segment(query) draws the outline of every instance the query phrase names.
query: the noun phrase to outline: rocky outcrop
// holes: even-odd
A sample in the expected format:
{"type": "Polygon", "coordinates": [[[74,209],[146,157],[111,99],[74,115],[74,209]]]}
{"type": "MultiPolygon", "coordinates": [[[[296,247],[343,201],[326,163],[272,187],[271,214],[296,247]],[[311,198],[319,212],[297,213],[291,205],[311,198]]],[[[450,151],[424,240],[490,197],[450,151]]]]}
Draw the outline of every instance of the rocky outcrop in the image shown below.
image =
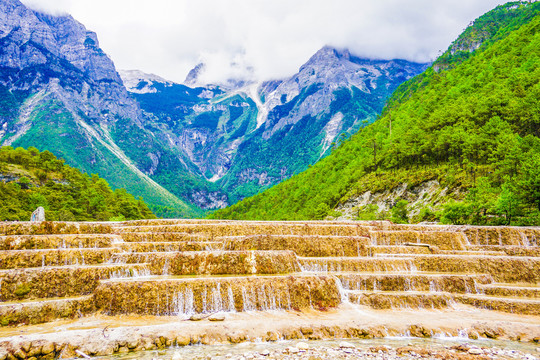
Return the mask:
{"type": "Polygon", "coordinates": [[[205,64],[203,63],[199,63],[192,69],[190,71],[186,77],[185,81],[184,79],[184,84],[188,86],[194,86],[197,84],[199,75],[205,70],[205,64]]]}
{"type": "Polygon", "coordinates": [[[192,196],[192,201],[198,206],[203,209],[218,209],[227,207],[230,204],[228,204],[226,195],[221,193],[217,191],[213,192],[207,192],[202,190],[200,191],[194,191],[191,196],[192,196]]]}
{"type": "Polygon", "coordinates": [[[381,192],[374,192],[368,191],[358,195],[350,197],[336,208],[336,211],[340,212],[343,219],[354,219],[358,216],[358,212],[364,210],[370,206],[374,206],[376,212],[382,213],[390,211],[399,200],[407,200],[407,212],[410,217],[417,215],[421,209],[438,204],[443,201],[448,194],[452,192],[450,189],[441,187],[440,183],[436,180],[430,180],[414,186],[409,186],[405,182],[392,189],[388,189],[381,192]]]}
{"type": "Polygon", "coordinates": [[[293,77],[282,82],[273,90],[272,87],[263,89],[262,95],[265,99],[264,107],[270,112],[276,107],[290,102],[308,88],[314,85],[320,86],[292,111],[287,116],[279,118],[277,123],[265,122],[265,138],[269,137],[288,124],[295,124],[305,116],[319,117],[323,114],[330,112],[330,106],[336,99],[335,91],[341,89],[349,90],[356,88],[365,93],[373,96],[374,103],[379,102],[381,107],[385,99],[396,86],[414,76],[426,68],[428,64],[419,64],[401,60],[371,60],[354,56],[347,50],[339,50],[331,47],[325,46],[310,58],[293,77]]]}
{"type": "Polygon", "coordinates": [[[172,86],[172,82],[166,80],[156,75],[152,74],[147,74],[137,70],[119,70],[118,72],[123,81],[124,85],[129,92],[141,94],[148,93],[155,93],[158,91],[154,85],[154,83],[160,84],[164,86],[172,86]]]}

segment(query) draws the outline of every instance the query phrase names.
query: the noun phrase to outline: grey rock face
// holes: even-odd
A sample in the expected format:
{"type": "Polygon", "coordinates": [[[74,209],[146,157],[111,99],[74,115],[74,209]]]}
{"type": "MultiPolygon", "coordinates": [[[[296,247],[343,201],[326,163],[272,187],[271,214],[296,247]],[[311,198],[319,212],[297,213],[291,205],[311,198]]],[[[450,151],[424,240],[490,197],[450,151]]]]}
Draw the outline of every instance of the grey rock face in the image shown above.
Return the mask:
{"type": "Polygon", "coordinates": [[[122,83],[110,58],[100,49],[96,34],[88,30],[81,24],[68,15],[62,16],[54,16],[37,12],[27,8],[17,0],[3,0],[0,4],[0,37],[9,47],[0,58],[0,65],[22,69],[34,65],[45,64],[47,57],[47,52],[54,56],[65,60],[93,80],[105,80],[122,83]]]}
{"type": "Polygon", "coordinates": [[[159,90],[155,87],[155,83],[160,84],[163,86],[171,86],[173,83],[153,74],[147,74],[137,70],[119,70],[118,72],[126,88],[130,92],[140,94],[151,93],[155,93],[159,90]]]}
{"type": "Polygon", "coordinates": [[[87,116],[98,120],[112,121],[113,115],[141,122],[141,114],[137,104],[130,98],[112,61],[100,48],[96,34],[88,30],[81,24],[68,15],[62,16],[54,16],[37,12],[27,8],[17,0],[2,0],[0,4],[0,68],[3,68],[0,83],[12,90],[24,90],[34,93],[44,89],[48,92],[58,93],[59,97],[71,111],[81,111],[87,116]]]}
{"type": "Polygon", "coordinates": [[[193,69],[192,68],[186,77],[185,81],[184,79],[184,84],[190,86],[195,86],[198,82],[199,75],[204,71],[205,67],[206,66],[202,63],[198,63],[193,69]]]}
{"type": "Polygon", "coordinates": [[[191,198],[194,203],[201,208],[205,210],[210,209],[217,209],[224,208],[230,205],[227,200],[227,196],[225,194],[215,191],[216,192],[211,192],[200,190],[196,191],[192,191],[191,198]]]}
{"type": "Polygon", "coordinates": [[[277,84],[267,84],[260,89],[265,99],[264,107],[267,114],[277,106],[291,101],[303,91],[313,85],[320,84],[319,89],[308,97],[295,110],[284,117],[278,119],[277,123],[265,122],[265,130],[264,137],[269,138],[277,131],[288,125],[295,124],[306,115],[316,117],[329,112],[330,105],[335,99],[335,91],[339,89],[350,89],[355,87],[365,93],[380,97],[394,83],[401,83],[416,75],[427,67],[427,64],[418,64],[400,60],[372,60],[355,57],[347,50],[339,50],[326,46],[313,55],[306,64],[302,66],[297,74],[290,78],[277,84]],[[377,89],[381,85],[386,89],[377,89]]]}

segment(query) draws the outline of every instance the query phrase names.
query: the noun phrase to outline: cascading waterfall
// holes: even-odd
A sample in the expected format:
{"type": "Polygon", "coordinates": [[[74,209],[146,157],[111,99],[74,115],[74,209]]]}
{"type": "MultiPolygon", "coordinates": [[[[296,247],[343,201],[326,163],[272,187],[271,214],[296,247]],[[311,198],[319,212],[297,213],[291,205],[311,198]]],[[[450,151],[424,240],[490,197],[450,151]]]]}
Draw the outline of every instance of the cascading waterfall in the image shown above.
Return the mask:
{"type": "Polygon", "coordinates": [[[169,262],[169,258],[167,258],[164,263],[162,270],[162,275],[165,276],[169,275],[169,269],[170,267],[169,262]]]}
{"type": "Polygon", "coordinates": [[[527,236],[521,231],[519,232],[521,239],[522,245],[526,247],[530,247],[531,245],[529,240],[527,236]]]}
{"type": "Polygon", "coordinates": [[[308,290],[309,300],[309,304],[310,308],[313,308],[312,301],[311,291],[311,287],[310,287],[309,283],[307,284],[308,290]]]}
{"type": "MultiPolygon", "coordinates": [[[[283,310],[285,309],[290,310],[292,305],[291,302],[290,291],[288,287],[284,295],[287,298],[283,298],[282,294],[271,286],[267,284],[263,284],[256,287],[242,287],[241,289],[243,306],[243,311],[257,311],[255,310],[266,311],[283,310]]],[[[229,304],[228,309],[231,311],[235,311],[233,294],[231,288],[229,288],[229,304]]]]}
{"type": "Polygon", "coordinates": [[[174,309],[171,315],[182,316],[180,315],[186,316],[190,316],[195,313],[194,302],[194,297],[193,292],[190,288],[186,288],[183,292],[177,292],[173,298],[173,305],[174,309]]]}
{"type": "Polygon", "coordinates": [[[471,244],[467,235],[464,231],[462,234],[464,241],[465,239],[465,244],[468,246],[472,245],[471,244]]]}
{"type": "Polygon", "coordinates": [[[404,278],[404,291],[411,291],[413,290],[413,286],[412,286],[410,278],[404,278]]]}
{"type": "Polygon", "coordinates": [[[235,303],[234,299],[233,292],[232,288],[229,285],[228,290],[228,309],[226,309],[230,312],[236,312],[235,303]]]}
{"type": "Polygon", "coordinates": [[[264,285],[260,287],[257,292],[258,303],[260,304],[260,310],[267,311],[265,310],[270,310],[269,306],[268,305],[268,300],[264,285]]]}
{"type": "Polygon", "coordinates": [[[376,233],[370,231],[371,243],[372,246],[377,246],[378,244],[377,237],[376,233]]]}
{"type": "Polygon", "coordinates": [[[477,294],[484,295],[485,293],[485,291],[480,287],[479,287],[477,282],[476,279],[473,279],[475,292],[477,294]]]}
{"type": "Polygon", "coordinates": [[[243,312],[244,311],[252,311],[257,310],[256,303],[255,295],[252,288],[248,290],[244,287],[242,287],[243,312]]]}
{"type": "Polygon", "coordinates": [[[200,312],[204,313],[207,313],[207,288],[205,284],[205,287],[202,293],[201,293],[202,311],[200,312]]]}
{"type": "MultiPolygon", "coordinates": [[[[472,293],[468,282],[467,279],[463,279],[464,286],[465,290],[465,293],[469,294],[472,293]]],[[[476,285],[475,283],[475,287],[476,289],[476,285]]],[[[476,281],[475,282],[476,284],[476,281]]]]}
{"type": "Polygon", "coordinates": [[[209,310],[211,312],[216,312],[225,310],[223,306],[223,302],[221,294],[221,285],[218,281],[217,287],[212,289],[211,294],[211,306],[209,310]]]}
{"type": "Polygon", "coordinates": [[[348,280],[347,283],[347,287],[345,287],[341,280],[337,277],[335,277],[335,280],[336,286],[340,295],[341,301],[341,303],[348,303],[350,302],[349,298],[348,287],[348,280]]]}
{"type": "Polygon", "coordinates": [[[109,278],[112,279],[139,278],[143,278],[150,277],[152,276],[150,269],[149,269],[145,266],[139,269],[135,268],[127,268],[115,270],[111,272],[109,278]]]}

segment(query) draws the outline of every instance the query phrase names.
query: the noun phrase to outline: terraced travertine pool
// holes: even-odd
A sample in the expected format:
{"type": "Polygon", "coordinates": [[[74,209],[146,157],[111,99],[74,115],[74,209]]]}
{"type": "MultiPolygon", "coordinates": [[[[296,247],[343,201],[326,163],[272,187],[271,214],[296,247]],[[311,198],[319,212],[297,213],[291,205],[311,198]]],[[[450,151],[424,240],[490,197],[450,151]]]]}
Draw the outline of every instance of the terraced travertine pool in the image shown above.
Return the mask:
{"type": "Polygon", "coordinates": [[[484,338],[508,339],[532,344],[540,340],[540,228],[407,225],[397,225],[387,222],[249,222],[198,220],[146,220],[129,222],[101,223],[21,222],[0,224],[0,359],[61,358],[75,357],[77,350],[89,355],[107,355],[193,344],[235,343],[256,340],[362,338],[382,338],[407,334],[428,339],[439,333],[466,334],[469,339],[484,338]]]}

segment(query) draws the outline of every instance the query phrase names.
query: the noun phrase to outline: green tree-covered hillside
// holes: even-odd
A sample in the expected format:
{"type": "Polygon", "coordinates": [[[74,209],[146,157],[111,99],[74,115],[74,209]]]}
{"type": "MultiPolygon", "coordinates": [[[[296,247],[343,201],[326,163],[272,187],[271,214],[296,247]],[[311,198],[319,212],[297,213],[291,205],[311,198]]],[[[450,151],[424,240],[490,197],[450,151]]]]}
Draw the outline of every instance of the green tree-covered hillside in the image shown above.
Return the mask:
{"type": "Polygon", "coordinates": [[[65,164],[63,160],[59,160],[49,151],[40,152],[35,148],[31,147],[26,150],[22,148],[2,147],[0,151],[0,221],[11,220],[21,220],[28,221],[33,211],[40,206],[44,207],[47,220],[77,221],[92,220],[124,220],[150,218],[156,218],[142,199],[136,199],[124,189],[117,189],[113,191],[105,180],[94,174],[90,176],[65,164]]]}
{"type": "Polygon", "coordinates": [[[540,57],[540,3],[513,2],[499,7],[477,19],[433,66],[424,73],[400,86],[393,95],[379,119],[353,136],[330,155],[306,171],[262,193],[211,215],[216,218],[257,219],[315,219],[337,214],[334,210],[341,204],[363,193],[389,190],[405,183],[408,188],[435,179],[445,190],[437,203],[427,203],[414,218],[406,216],[407,204],[397,198],[392,212],[379,213],[374,205],[358,209],[358,218],[392,218],[398,221],[441,220],[448,223],[505,224],[539,224],[540,215],[540,57]]]}

